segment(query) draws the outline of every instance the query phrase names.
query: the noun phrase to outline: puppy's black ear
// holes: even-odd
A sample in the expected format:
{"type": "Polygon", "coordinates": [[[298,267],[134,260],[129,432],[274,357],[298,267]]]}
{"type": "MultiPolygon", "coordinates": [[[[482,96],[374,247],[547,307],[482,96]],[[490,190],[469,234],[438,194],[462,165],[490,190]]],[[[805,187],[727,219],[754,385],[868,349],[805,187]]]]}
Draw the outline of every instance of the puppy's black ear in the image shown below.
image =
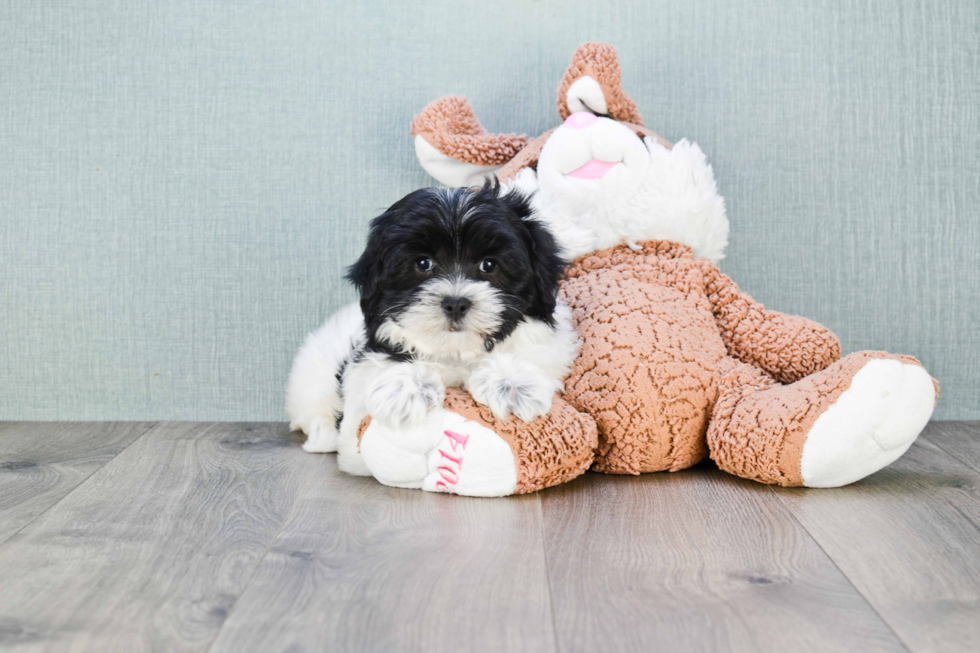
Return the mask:
{"type": "Polygon", "coordinates": [[[535,217],[528,198],[524,194],[517,191],[511,191],[499,199],[520,218],[526,234],[526,241],[531,261],[534,298],[528,316],[553,324],[559,284],[568,263],[562,257],[558,243],[549,228],[535,217]]]}
{"type": "Polygon", "coordinates": [[[376,308],[381,298],[381,290],[380,283],[382,278],[385,259],[385,231],[392,218],[391,212],[389,211],[371,220],[367,246],[358,260],[349,267],[346,278],[354,284],[360,295],[360,303],[362,312],[367,320],[376,312],[376,308]]]}

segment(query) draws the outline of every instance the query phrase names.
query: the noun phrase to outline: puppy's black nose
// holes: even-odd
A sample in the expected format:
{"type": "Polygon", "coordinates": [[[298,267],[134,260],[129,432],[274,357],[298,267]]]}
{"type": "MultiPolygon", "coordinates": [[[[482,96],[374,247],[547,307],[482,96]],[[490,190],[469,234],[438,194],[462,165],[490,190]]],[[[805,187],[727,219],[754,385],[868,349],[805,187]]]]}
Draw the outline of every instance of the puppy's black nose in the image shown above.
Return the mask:
{"type": "Polygon", "coordinates": [[[471,300],[463,297],[445,297],[441,304],[444,311],[449,318],[454,321],[459,321],[465,314],[472,304],[471,300]]]}

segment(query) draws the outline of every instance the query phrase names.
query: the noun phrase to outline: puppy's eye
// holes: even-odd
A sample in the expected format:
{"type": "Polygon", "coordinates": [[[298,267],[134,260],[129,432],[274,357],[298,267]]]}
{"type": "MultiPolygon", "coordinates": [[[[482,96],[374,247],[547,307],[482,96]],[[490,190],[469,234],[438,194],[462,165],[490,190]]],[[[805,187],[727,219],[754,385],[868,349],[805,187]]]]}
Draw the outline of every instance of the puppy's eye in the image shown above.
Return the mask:
{"type": "Polygon", "coordinates": [[[417,259],[415,265],[418,270],[424,272],[432,270],[432,260],[427,257],[422,257],[417,259]]]}
{"type": "Polygon", "coordinates": [[[479,270],[485,274],[489,274],[495,271],[497,267],[497,263],[491,259],[484,259],[480,264],[479,270]]]}

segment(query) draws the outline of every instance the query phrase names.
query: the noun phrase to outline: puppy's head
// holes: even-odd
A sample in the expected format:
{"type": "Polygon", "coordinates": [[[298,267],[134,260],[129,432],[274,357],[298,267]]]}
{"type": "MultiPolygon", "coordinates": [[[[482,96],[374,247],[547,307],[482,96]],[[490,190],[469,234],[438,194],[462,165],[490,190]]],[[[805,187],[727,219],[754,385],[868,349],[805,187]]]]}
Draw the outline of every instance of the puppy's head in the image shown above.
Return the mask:
{"type": "Polygon", "coordinates": [[[532,217],[528,200],[518,192],[501,195],[498,184],[490,182],[478,190],[463,188],[427,188],[409,194],[372,221],[366,250],[347,275],[359,289],[370,347],[393,354],[464,355],[492,350],[494,344],[507,337],[525,317],[552,323],[559,280],[565,264],[549,229],[532,217]]]}

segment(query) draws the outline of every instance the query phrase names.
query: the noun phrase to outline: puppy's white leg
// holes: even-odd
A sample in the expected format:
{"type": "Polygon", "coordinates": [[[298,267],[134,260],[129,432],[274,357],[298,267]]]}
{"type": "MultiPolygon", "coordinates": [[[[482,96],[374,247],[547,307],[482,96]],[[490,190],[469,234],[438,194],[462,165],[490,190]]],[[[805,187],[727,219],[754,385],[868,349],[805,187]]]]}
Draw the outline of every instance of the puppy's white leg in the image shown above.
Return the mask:
{"type": "Polygon", "coordinates": [[[561,380],[568,376],[571,367],[578,353],[579,337],[572,324],[572,316],[569,307],[559,300],[553,315],[554,321],[553,326],[537,319],[525,319],[510,336],[498,344],[490,355],[491,357],[503,354],[513,354],[521,361],[531,364],[547,377],[561,380]]]}
{"type": "Polygon", "coordinates": [[[524,421],[530,421],[550,411],[554,393],[562,388],[562,380],[566,377],[577,354],[579,343],[578,335],[572,325],[571,312],[567,305],[559,301],[554,312],[554,326],[539,320],[527,319],[480,364],[465,384],[475,400],[488,406],[497,417],[503,419],[511,412],[524,421]]]}
{"type": "Polygon", "coordinates": [[[329,318],[320,328],[308,335],[293,361],[286,392],[286,408],[292,430],[301,430],[309,436],[304,448],[307,452],[327,452],[336,451],[338,437],[336,422],[344,410],[337,376],[338,372],[364,337],[364,322],[359,306],[354,303],[346,306],[329,318]]]}
{"type": "Polygon", "coordinates": [[[535,366],[519,358],[513,354],[501,353],[490,356],[474,370],[466,382],[466,386],[474,400],[489,407],[493,414],[500,419],[506,419],[512,413],[522,420],[528,422],[546,414],[550,411],[554,394],[561,386],[561,381],[546,375],[535,366]]]}
{"type": "Polygon", "coordinates": [[[302,430],[307,434],[307,440],[302,446],[304,450],[309,453],[324,453],[337,451],[338,441],[338,431],[336,427],[336,419],[326,418],[317,415],[311,422],[308,427],[302,430]]]}
{"type": "Polygon", "coordinates": [[[357,363],[351,365],[344,379],[344,387],[346,398],[338,443],[338,466],[342,471],[356,475],[372,475],[364,460],[357,437],[357,430],[364,417],[370,415],[374,421],[398,432],[406,432],[412,427],[422,424],[433,409],[442,407],[445,389],[437,372],[418,362],[392,362],[383,355],[369,354],[357,363]]]}
{"type": "Polygon", "coordinates": [[[374,375],[374,379],[366,389],[365,403],[368,414],[382,423],[392,428],[417,425],[424,421],[429,411],[443,405],[445,388],[438,373],[423,363],[417,362],[405,363],[389,363],[384,370],[374,375]]]}
{"type": "Polygon", "coordinates": [[[437,373],[420,363],[393,362],[384,354],[368,353],[347,368],[343,381],[345,399],[343,409],[344,418],[341,424],[337,447],[339,468],[345,472],[356,475],[372,475],[364,461],[357,437],[357,432],[361,422],[369,414],[377,424],[385,424],[396,430],[421,422],[432,407],[442,407],[445,389],[437,373]]]}

